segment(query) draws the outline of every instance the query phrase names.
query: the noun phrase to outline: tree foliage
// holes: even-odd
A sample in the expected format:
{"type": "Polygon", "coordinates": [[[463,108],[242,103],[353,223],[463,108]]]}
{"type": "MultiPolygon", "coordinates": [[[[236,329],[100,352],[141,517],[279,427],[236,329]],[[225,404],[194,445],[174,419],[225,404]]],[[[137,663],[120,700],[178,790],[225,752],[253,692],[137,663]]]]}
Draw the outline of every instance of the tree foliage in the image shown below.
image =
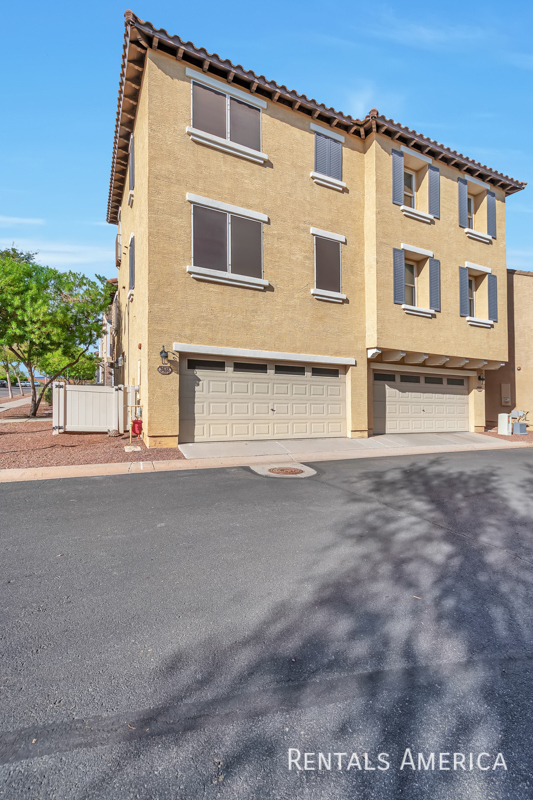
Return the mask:
{"type": "Polygon", "coordinates": [[[64,272],[36,263],[34,253],[25,253],[13,247],[0,252],[0,345],[5,345],[26,368],[32,387],[31,415],[35,416],[47,385],[67,370],[73,368],[97,341],[101,334],[101,315],[109,303],[110,288],[105,278],[98,276],[95,281],[73,271],[64,272]],[[36,369],[43,360],[53,355],[58,356],[54,372],[38,391],[34,378],[36,369]]]}
{"type": "Polygon", "coordinates": [[[54,375],[58,378],[62,378],[69,381],[77,382],[94,381],[99,360],[97,353],[85,352],[78,347],[78,351],[68,355],[61,351],[51,352],[41,357],[38,362],[38,367],[42,374],[48,377],[54,375]],[[75,355],[79,356],[77,362],[69,367],[65,365],[72,361],[75,355]]]}

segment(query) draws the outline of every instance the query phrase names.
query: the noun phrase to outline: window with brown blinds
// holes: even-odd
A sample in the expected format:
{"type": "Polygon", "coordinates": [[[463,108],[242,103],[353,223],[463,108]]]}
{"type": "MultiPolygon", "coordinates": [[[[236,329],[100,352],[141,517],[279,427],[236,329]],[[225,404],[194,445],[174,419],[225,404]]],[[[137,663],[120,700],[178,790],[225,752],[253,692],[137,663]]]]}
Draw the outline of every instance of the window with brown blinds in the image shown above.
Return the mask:
{"type": "Polygon", "coordinates": [[[340,242],[316,236],[315,237],[315,285],[317,289],[339,293],[341,292],[341,246],[340,242]]]}
{"type": "Polygon", "coordinates": [[[192,82],[192,123],[194,128],[209,133],[222,139],[226,139],[254,150],[261,151],[261,109],[198,83],[192,82]]]}
{"type": "Polygon", "coordinates": [[[262,278],[262,222],[193,204],[193,266],[223,271],[239,275],[258,278],[262,278]]]}

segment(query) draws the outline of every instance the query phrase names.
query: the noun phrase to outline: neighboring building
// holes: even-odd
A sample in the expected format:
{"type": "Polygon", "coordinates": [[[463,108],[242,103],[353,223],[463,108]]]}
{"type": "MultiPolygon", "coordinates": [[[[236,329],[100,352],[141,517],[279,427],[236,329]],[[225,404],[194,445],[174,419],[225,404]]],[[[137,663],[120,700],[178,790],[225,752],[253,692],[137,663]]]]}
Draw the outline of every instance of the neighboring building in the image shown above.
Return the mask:
{"type": "Polygon", "coordinates": [[[487,423],[497,425],[498,413],[508,413],[514,409],[529,412],[527,423],[529,429],[533,429],[533,272],[514,270],[507,270],[507,309],[509,352],[508,362],[497,371],[486,375],[486,409],[487,423]]]}
{"type": "Polygon", "coordinates": [[[459,154],[371,110],[362,121],[347,116],[159,30],[126,11],[126,27],[107,221],[118,225],[117,246],[118,285],[114,383],[138,384],[147,445],[161,447],[192,441],[336,436],[363,437],[384,432],[483,430],[486,421],[482,376],[508,361],[506,298],[505,198],[525,185],[459,154]],[[161,346],[170,352],[171,375],[159,374],[161,346]]]}
{"type": "Polygon", "coordinates": [[[100,360],[97,373],[97,383],[106,386],[115,386],[115,364],[118,357],[116,354],[116,335],[118,323],[118,312],[119,312],[117,291],[118,283],[118,278],[108,279],[108,283],[112,284],[112,290],[110,298],[110,303],[103,315],[102,320],[102,336],[99,342],[99,356],[100,360]]]}

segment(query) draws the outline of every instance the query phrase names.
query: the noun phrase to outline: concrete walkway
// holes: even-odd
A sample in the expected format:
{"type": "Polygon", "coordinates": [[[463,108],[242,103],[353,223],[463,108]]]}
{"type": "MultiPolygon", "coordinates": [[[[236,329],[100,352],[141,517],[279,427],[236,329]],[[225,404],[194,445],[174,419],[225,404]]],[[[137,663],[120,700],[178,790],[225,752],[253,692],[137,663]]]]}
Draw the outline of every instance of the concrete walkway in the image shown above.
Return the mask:
{"type": "MultiPolygon", "coordinates": [[[[0,483],[48,480],[81,477],[95,477],[108,475],[135,474],[171,471],[184,471],[260,465],[277,466],[337,460],[459,452],[529,448],[529,444],[521,442],[511,442],[477,434],[453,434],[429,443],[426,437],[423,444],[408,444],[404,436],[386,436],[390,443],[358,447],[353,444],[365,441],[369,443],[376,440],[298,440],[292,443],[286,442],[284,452],[277,451],[255,455],[248,453],[244,455],[231,455],[226,448],[226,455],[222,457],[214,454],[176,460],[131,462],[0,470],[0,483]],[[329,450],[316,449],[319,442],[329,442],[329,450]],[[332,450],[331,441],[337,441],[338,449],[332,450]],[[296,452],[290,452],[288,448],[289,443],[296,452]]],[[[408,438],[434,436],[427,434],[418,434],[408,438]]],[[[276,444],[255,442],[254,445],[263,444],[276,444]]],[[[386,437],[379,437],[382,443],[386,437]]]]}
{"type": "Polygon", "coordinates": [[[0,414],[3,412],[13,408],[14,408],[31,403],[31,396],[23,396],[18,400],[14,400],[7,402],[0,402],[0,414]]]}

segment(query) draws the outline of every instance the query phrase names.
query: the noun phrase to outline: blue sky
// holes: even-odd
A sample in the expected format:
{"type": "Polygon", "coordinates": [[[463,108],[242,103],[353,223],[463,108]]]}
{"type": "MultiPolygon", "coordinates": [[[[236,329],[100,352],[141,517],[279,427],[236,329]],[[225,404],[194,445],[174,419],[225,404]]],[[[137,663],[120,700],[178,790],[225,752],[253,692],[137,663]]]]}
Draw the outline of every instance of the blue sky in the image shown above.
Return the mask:
{"type": "MultiPolygon", "coordinates": [[[[385,115],[510,176],[533,183],[533,157],[529,134],[533,127],[533,51],[532,47],[533,3],[453,2],[441,5],[413,1],[408,4],[362,3],[345,0],[327,6],[316,2],[224,3],[207,0],[194,3],[142,2],[131,7],[138,16],[260,74],[354,116],[362,116],[373,106],[385,115]]],[[[0,203],[0,248],[14,243],[24,249],[39,250],[41,263],[108,277],[116,275],[113,256],[114,229],[105,220],[123,34],[124,4],[111,0],[83,5],[53,1],[49,3],[21,2],[4,7],[2,17],[4,34],[0,56],[2,99],[0,203]]],[[[533,270],[533,187],[507,200],[508,267],[533,270]]]]}

